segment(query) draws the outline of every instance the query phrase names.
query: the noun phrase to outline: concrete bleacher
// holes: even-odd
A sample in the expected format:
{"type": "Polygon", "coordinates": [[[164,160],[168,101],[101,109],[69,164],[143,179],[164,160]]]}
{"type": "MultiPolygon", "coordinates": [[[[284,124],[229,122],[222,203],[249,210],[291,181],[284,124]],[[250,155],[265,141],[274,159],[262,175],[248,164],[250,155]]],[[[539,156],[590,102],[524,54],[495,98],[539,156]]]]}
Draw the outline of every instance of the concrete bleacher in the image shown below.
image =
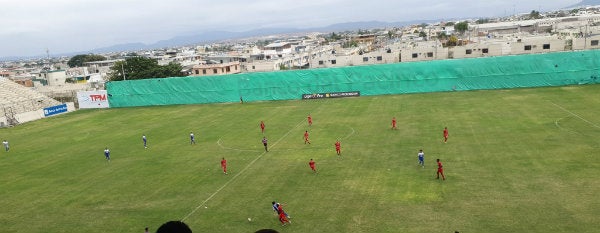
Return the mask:
{"type": "Polygon", "coordinates": [[[4,77],[0,77],[0,117],[34,111],[61,104],[60,102],[29,88],[16,83],[4,77]]]}

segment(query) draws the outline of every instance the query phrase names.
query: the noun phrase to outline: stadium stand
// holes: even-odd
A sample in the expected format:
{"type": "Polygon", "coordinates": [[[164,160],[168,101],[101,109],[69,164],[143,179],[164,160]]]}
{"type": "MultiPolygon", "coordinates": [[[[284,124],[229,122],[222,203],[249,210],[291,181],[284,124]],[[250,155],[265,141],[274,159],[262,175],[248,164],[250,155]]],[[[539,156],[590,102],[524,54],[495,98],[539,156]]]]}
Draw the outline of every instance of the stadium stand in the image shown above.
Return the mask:
{"type": "Polygon", "coordinates": [[[0,117],[6,117],[6,123],[9,125],[14,125],[19,123],[15,116],[17,114],[39,110],[48,107],[59,105],[62,103],[38,92],[29,88],[23,86],[3,77],[0,77],[0,117]]]}

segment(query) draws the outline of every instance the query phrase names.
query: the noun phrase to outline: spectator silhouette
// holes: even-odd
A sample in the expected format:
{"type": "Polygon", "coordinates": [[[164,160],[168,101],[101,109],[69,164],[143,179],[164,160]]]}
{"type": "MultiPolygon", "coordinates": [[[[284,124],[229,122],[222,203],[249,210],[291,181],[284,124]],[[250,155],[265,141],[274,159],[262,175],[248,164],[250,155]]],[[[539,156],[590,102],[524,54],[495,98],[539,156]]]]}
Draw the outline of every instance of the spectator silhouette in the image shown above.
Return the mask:
{"type": "Polygon", "coordinates": [[[169,221],[160,226],[157,230],[156,233],[192,233],[192,230],[184,223],[180,221],[169,221]]]}

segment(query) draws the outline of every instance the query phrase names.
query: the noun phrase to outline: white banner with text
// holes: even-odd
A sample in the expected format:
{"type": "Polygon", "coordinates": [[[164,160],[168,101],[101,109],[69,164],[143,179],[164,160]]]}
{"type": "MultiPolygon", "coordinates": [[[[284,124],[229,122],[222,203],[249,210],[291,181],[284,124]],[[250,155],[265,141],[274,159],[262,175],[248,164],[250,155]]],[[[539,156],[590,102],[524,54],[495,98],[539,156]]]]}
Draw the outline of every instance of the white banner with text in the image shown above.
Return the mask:
{"type": "Polygon", "coordinates": [[[77,92],[77,97],[79,104],[79,108],[109,108],[109,103],[107,97],[107,91],[105,90],[100,90],[98,91],[85,91],[77,92]]]}

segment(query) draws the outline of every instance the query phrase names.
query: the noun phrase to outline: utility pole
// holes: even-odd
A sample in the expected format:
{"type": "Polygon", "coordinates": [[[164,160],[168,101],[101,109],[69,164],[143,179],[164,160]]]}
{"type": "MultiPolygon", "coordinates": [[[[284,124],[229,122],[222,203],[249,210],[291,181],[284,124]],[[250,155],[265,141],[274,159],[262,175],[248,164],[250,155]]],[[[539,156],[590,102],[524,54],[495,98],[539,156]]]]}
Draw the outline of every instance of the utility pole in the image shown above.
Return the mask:
{"type": "Polygon", "coordinates": [[[586,22],[585,29],[585,33],[583,34],[584,40],[584,50],[588,49],[587,48],[587,44],[588,30],[589,23],[591,20],[592,19],[587,19],[586,22]]]}
{"type": "Polygon", "coordinates": [[[122,73],[123,79],[125,82],[126,78],[123,64],[124,62],[121,63],[122,73]]]}

